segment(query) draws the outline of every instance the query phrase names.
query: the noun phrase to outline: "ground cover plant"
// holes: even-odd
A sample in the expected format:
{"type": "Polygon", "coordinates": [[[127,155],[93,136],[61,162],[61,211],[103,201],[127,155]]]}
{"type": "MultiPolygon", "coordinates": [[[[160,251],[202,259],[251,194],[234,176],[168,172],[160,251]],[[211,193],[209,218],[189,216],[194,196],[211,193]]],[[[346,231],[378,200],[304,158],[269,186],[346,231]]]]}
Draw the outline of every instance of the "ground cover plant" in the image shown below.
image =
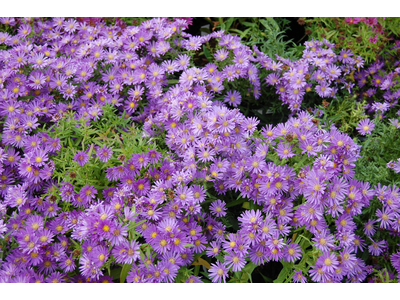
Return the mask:
{"type": "Polygon", "coordinates": [[[271,51],[271,41],[265,42],[256,35],[261,31],[285,47],[292,47],[279,38],[279,24],[286,27],[287,21],[221,19],[210,32],[199,36],[188,33],[192,18],[0,18],[0,112],[1,122],[0,169],[0,282],[383,282],[398,282],[400,267],[399,231],[400,227],[399,165],[400,153],[395,146],[398,139],[398,100],[399,96],[398,61],[368,64],[365,58],[326,39],[311,39],[293,48],[289,58],[271,51]],[[284,107],[280,121],[265,115],[271,105],[284,107]],[[252,108],[253,103],[259,103],[261,110],[252,108]]]}

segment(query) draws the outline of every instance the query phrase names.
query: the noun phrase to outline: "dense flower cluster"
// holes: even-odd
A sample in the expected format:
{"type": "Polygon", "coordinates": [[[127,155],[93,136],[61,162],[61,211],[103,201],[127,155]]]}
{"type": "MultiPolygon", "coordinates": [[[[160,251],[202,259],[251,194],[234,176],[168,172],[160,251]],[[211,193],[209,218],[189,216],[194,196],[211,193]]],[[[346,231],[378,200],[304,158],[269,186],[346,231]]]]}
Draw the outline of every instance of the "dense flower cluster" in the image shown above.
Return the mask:
{"type": "MultiPolygon", "coordinates": [[[[169,130],[169,136],[166,141],[177,156],[181,156],[182,167],[186,168],[189,176],[187,181],[183,181],[184,199],[191,193],[186,191],[191,178],[203,177],[212,182],[217,193],[223,195],[229,190],[236,190],[244,197],[258,204],[263,209],[244,212],[238,219],[240,223],[240,230],[235,234],[229,234],[224,238],[223,226],[209,215],[205,218],[207,233],[204,240],[198,239],[193,242],[199,246],[208,240],[211,246],[210,253],[219,254],[221,246],[227,253],[225,257],[225,265],[218,264],[210,270],[214,281],[224,280],[226,268],[233,266],[233,270],[240,270],[244,267],[243,263],[247,257],[256,265],[271,261],[295,261],[301,258],[301,250],[297,243],[288,239],[292,229],[304,227],[314,235],[316,248],[322,252],[310,274],[315,282],[340,281],[346,276],[353,281],[362,281],[366,277],[367,269],[361,260],[355,257],[356,251],[364,249],[363,240],[353,232],[356,228],[353,218],[361,213],[363,207],[368,206],[373,194],[367,183],[362,183],[353,179],[355,161],[360,148],[347,136],[334,129],[328,131],[319,129],[312,121],[312,117],[307,113],[300,113],[298,118],[292,118],[286,123],[274,127],[268,126],[262,130],[262,137],[250,139],[256,125],[256,121],[245,117],[238,112],[216,105],[202,108],[195,114],[185,115],[184,122],[169,130]],[[264,159],[274,154],[282,159],[297,155],[307,157],[313,162],[311,167],[305,167],[296,172],[288,165],[279,166],[264,159]],[[331,232],[325,219],[328,215],[336,220],[336,230],[331,232]],[[336,253],[343,256],[342,264],[337,263],[336,253]],[[332,254],[336,263],[331,263],[332,254]],[[338,245],[334,245],[333,241],[338,241],[338,245]],[[236,257],[236,262],[229,262],[236,257]],[[197,172],[203,172],[200,177],[197,172]]],[[[150,123],[160,126],[159,116],[165,116],[166,112],[161,109],[150,123]]],[[[179,104],[171,99],[170,103],[163,107],[171,112],[179,104]]],[[[174,190],[181,190],[180,181],[174,190]]]]}
{"type": "Polygon", "coordinates": [[[314,90],[321,98],[333,98],[339,89],[346,88],[350,93],[354,85],[347,77],[358,68],[362,67],[365,61],[360,57],[354,57],[350,50],[342,50],[338,56],[334,51],[334,45],[327,40],[321,41],[313,40],[305,43],[305,48],[302,58],[294,62],[277,56],[277,63],[264,54],[256,50],[258,55],[258,61],[262,67],[271,72],[265,79],[267,84],[276,87],[276,90],[282,102],[288,105],[291,111],[296,112],[301,110],[301,104],[305,94],[314,90]]]}
{"type": "Polygon", "coordinates": [[[396,106],[400,97],[400,83],[398,74],[400,71],[400,61],[396,61],[393,65],[390,65],[392,71],[388,68],[389,66],[382,61],[377,61],[369,66],[369,67],[356,72],[354,76],[358,85],[361,89],[359,97],[359,101],[366,100],[367,102],[367,113],[374,113],[380,117],[383,118],[390,109],[396,106]]]}
{"type": "MultiPolygon", "coordinates": [[[[116,247],[111,253],[117,263],[132,263],[138,259],[138,244],[127,240],[127,222],[135,219],[131,209],[124,202],[127,196],[150,196],[150,181],[144,178],[138,179],[140,169],[159,161],[160,155],[157,151],[134,155],[122,166],[108,168],[107,179],[111,181],[120,181],[117,188],[103,190],[104,202],[97,203],[98,191],[92,186],[86,185],[76,192],[76,187],[67,182],[59,186],[62,201],[73,204],[68,211],[62,212],[54,197],[40,197],[53,191],[56,184],[51,178],[54,167],[51,158],[60,148],[60,141],[41,133],[32,134],[42,122],[57,121],[71,111],[76,111],[74,119],[96,120],[102,117],[102,106],[109,103],[131,115],[136,111],[143,96],[147,97],[148,105],[142,114],[138,114],[136,120],[142,119],[162,100],[163,89],[168,83],[166,75],[180,73],[178,86],[190,89],[194,82],[207,83],[196,90],[196,96],[208,102],[209,95],[222,91],[224,78],[230,81],[240,77],[250,78],[255,87],[255,94],[260,84],[257,75],[258,71],[250,62],[250,49],[241,48],[238,39],[220,32],[206,37],[191,37],[181,31],[188,26],[185,20],[178,19],[173,22],[161,18],[142,23],[139,27],[106,26],[102,22],[92,25],[72,19],[57,18],[25,24],[22,19],[2,18],[2,23],[10,25],[20,25],[15,36],[2,32],[1,42],[10,47],[1,53],[2,81],[2,101],[0,111],[2,117],[6,117],[2,139],[7,151],[2,150],[2,180],[1,191],[4,198],[2,202],[2,214],[9,224],[1,223],[1,233],[11,230],[6,240],[10,246],[14,237],[19,246],[12,249],[2,267],[2,281],[45,281],[54,282],[68,280],[65,276],[60,277],[60,271],[69,272],[74,271],[77,256],[69,247],[69,240],[64,236],[68,231],[73,239],[82,242],[79,263],[80,276],[74,279],[109,280],[101,271],[101,267],[110,256],[106,242],[116,247]],[[222,53],[234,52],[237,63],[218,70],[216,65],[210,63],[204,71],[191,66],[190,55],[178,53],[170,45],[194,51],[211,38],[218,38],[222,48],[216,60],[224,60],[222,53]],[[16,208],[12,216],[6,218],[7,208],[16,208]],[[124,213],[123,223],[117,217],[123,209],[124,213]],[[160,57],[166,54],[175,59],[169,60],[160,57]],[[41,35],[30,35],[32,29],[35,34],[41,31],[41,35]],[[6,271],[9,267],[14,268],[12,272],[6,271]]],[[[89,152],[96,153],[100,161],[105,162],[113,155],[111,148],[96,146],[94,150],[76,151],[75,160],[80,167],[86,166],[90,158],[89,152]]],[[[163,253],[170,252],[172,240],[175,248],[171,253],[185,249],[184,245],[192,240],[182,233],[174,239],[161,240],[161,245],[150,242],[156,252],[163,253]]],[[[136,203],[136,210],[153,220],[159,220],[160,213],[156,206],[165,200],[160,193],[159,188],[148,205],[136,203]]],[[[162,174],[155,169],[149,170],[153,177],[165,180],[170,177],[187,180],[187,174],[174,173],[177,168],[167,160],[162,160],[161,165],[162,174]]],[[[189,206],[196,205],[196,213],[200,212],[199,203],[204,200],[204,191],[200,185],[196,188],[183,190],[193,196],[189,206]]],[[[171,268],[171,275],[152,279],[172,281],[181,262],[172,263],[170,257],[165,266],[171,268]]],[[[234,105],[240,103],[240,94],[230,90],[227,101],[234,105]]],[[[177,224],[171,223],[165,232],[174,232],[178,229],[177,224]]],[[[188,108],[193,110],[198,104],[196,99],[191,99],[188,108]]],[[[218,202],[214,208],[217,215],[223,215],[218,202]]],[[[171,203],[168,216],[178,209],[171,203]]],[[[181,112],[175,111],[173,117],[179,119],[181,112]]]]}
{"type": "MultiPolygon", "coordinates": [[[[400,220],[398,188],[382,186],[371,188],[368,183],[354,180],[354,167],[361,148],[351,138],[334,127],[321,126],[309,113],[299,110],[303,93],[313,85],[305,80],[314,80],[316,93],[323,97],[334,96],[339,83],[350,90],[351,84],[339,78],[362,66],[362,60],[345,50],[337,57],[327,42],[314,41],[307,44],[303,59],[293,63],[279,58],[277,63],[255,49],[255,53],[234,36],[219,32],[200,37],[184,33],[188,20],[159,18],[143,22],[140,26],[108,25],[100,20],[92,24],[70,18],[38,19],[0,18],[0,22],[15,27],[16,34],[0,33],[0,42],[9,48],[0,52],[1,115],[4,119],[0,151],[0,237],[4,243],[0,272],[0,282],[109,282],[113,280],[106,269],[129,266],[127,282],[174,282],[183,267],[192,265],[200,254],[212,259],[208,274],[212,282],[226,282],[231,272],[239,272],[251,263],[257,266],[272,261],[292,263],[295,283],[309,279],[316,282],[362,282],[372,270],[357,254],[367,249],[372,256],[379,256],[389,250],[387,240],[375,238],[376,226],[398,237],[400,220]],[[118,160],[119,164],[105,167],[108,186],[103,187],[90,183],[76,187],[66,180],[56,181],[52,176],[55,169],[54,161],[61,148],[61,140],[39,130],[45,123],[55,123],[66,116],[89,123],[101,119],[105,105],[111,105],[124,117],[143,124],[143,136],[150,139],[165,136],[162,146],[118,160]],[[245,116],[235,107],[240,104],[242,95],[236,90],[224,91],[228,83],[240,79],[248,82],[254,96],[259,98],[261,84],[256,62],[273,71],[267,78],[268,84],[277,85],[281,97],[297,114],[284,123],[259,129],[257,119],[245,116]],[[225,217],[234,203],[227,193],[234,193],[241,199],[252,203],[254,209],[242,211],[237,219],[239,229],[234,231],[225,217]],[[193,54],[212,38],[219,43],[212,62],[202,67],[193,66],[193,54]],[[375,195],[380,203],[375,216],[364,224],[360,220],[363,210],[370,207],[375,195]],[[308,267],[293,265],[307,257],[308,267]],[[293,231],[303,232],[308,238],[293,231]]],[[[74,151],[74,162],[84,169],[95,159],[106,165],[119,150],[103,144],[85,145],[82,141],[80,150],[74,151]]],[[[399,271],[399,253],[391,255],[392,266],[399,271]]],[[[373,129],[373,124],[362,123],[360,128],[366,133],[373,129]]],[[[187,276],[187,282],[202,282],[198,276],[187,276]]]]}

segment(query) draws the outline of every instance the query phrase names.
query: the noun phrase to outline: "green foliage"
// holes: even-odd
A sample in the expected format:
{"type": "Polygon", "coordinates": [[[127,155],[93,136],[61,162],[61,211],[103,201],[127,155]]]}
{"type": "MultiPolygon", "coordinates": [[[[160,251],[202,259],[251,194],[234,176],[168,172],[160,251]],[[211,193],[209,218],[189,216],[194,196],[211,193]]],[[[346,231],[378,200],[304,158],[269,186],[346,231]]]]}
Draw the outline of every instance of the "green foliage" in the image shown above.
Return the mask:
{"type": "Polygon", "coordinates": [[[153,18],[147,17],[121,17],[120,19],[125,22],[128,26],[138,26],[144,21],[152,19],[153,18]]]}
{"type": "Polygon", "coordinates": [[[291,41],[284,41],[285,34],[289,21],[281,17],[278,22],[276,19],[270,17],[266,18],[250,17],[252,18],[236,17],[230,17],[228,18],[218,18],[218,24],[217,28],[226,32],[240,36],[243,44],[251,47],[255,45],[263,52],[267,54],[270,57],[274,59],[276,55],[291,59],[295,59],[301,57],[302,47],[298,47],[291,41]]]}
{"type": "Polygon", "coordinates": [[[356,96],[347,95],[342,97],[333,98],[330,103],[326,101],[319,107],[324,113],[319,119],[321,123],[326,123],[324,124],[330,125],[334,124],[341,132],[346,133],[352,136],[358,135],[356,128],[359,122],[368,117],[365,115],[366,103],[364,102],[361,103],[356,101],[356,96]]]}
{"type": "Polygon", "coordinates": [[[288,262],[282,262],[283,269],[281,271],[278,276],[273,282],[276,283],[285,283],[292,282],[292,278],[295,274],[294,271],[302,271],[303,276],[307,274],[311,266],[314,266],[317,259],[320,255],[320,251],[312,247],[312,243],[310,240],[312,234],[307,231],[302,227],[294,231],[292,238],[300,246],[302,250],[302,257],[300,261],[296,263],[288,262]]]}
{"type": "Polygon", "coordinates": [[[372,278],[375,283],[398,283],[398,280],[396,279],[391,279],[389,273],[388,269],[384,268],[386,269],[379,270],[373,269],[373,271],[372,275],[374,275],[373,278],[372,278]]]}
{"type": "MultiPolygon", "coordinates": [[[[152,142],[147,139],[142,137],[140,132],[126,115],[119,116],[113,106],[109,104],[103,106],[103,116],[97,120],[93,120],[89,127],[84,119],[76,120],[74,117],[75,112],[69,112],[67,116],[60,120],[56,124],[45,131],[52,138],[60,138],[61,148],[57,156],[53,158],[55,165],[53,176],[58,182],[70,182],[76,187],[82,187],[86,185],[92,185],[97,189],[100,199],[102,190],[111,186],[111,182],[107,180],[105,170],[110,167],[121,165],[122,156],[128,159],[135,153],[146,152],[155,147],[154,141],[152,142]],[[112,148],[115,155],[105,163],[101,162],[97,157],[92,157],[95,153],[95,145],[102,147],[105,145],[112,148]],[[78,166],[74,158],[76,151],[82,151],[89,148],[90,161],[82,167],[78,166]]],[[[69,202],[61,202],[68,206],[69,202]]],[[[54,195],[59,197],[58,192],[54,195]]]]}
{"type": "Polygon", "coordinates": [[[305,19],[306,25],[306,29],[311,30],[310,38],[321,40],[325,38],[334,43],[340,49],[349,47],[355,56],[361,56],[365,61],[368,64],[375,61],[379,57],[386,57],[392,55],[398,55],[395,49],[390,49],[393,45],[393,40],[399,38],[400,34],[400,18],[395,17],[391,18],[378,18],[378,23],[382,28],[384,33],[379,33],[374,30],[375,27],[369,26],[363,22],[356,24],[347,24],[344,18],[330,17],[317,17],[305,19]],[[368,39],[374,39],[376,35],[377,40],[375,44],[368,39]]]}
{"type": "Polygon", "coordinates": [[[400,138],[399,128],[397,130],[394,126],[381,121],[382,122],[375,122],[376,126],[372,134],[367,136],[362,144],[361,155],[362,157],[356,162],[356,171],[355,175],[358,180],[367,181],[373,186],[379,183],[386,185],[390,185],[394,184],[400,187],[400,174],[393,171],[386,166],[389,161],[400,158],[400,148],[394,145],[397,145],[400,138]]]}

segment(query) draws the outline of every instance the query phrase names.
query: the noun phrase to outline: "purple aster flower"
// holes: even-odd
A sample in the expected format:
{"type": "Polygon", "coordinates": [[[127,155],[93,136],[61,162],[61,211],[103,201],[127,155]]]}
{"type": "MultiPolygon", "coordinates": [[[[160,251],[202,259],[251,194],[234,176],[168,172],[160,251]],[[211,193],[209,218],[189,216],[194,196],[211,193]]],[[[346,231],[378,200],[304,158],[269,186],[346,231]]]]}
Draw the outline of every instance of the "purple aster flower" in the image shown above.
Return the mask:
{"type": "Polygon", "coordinates": [[[186,283],[203,283],[203,281],[201,281],[201,279],[197,276],[190,276],[186,281],[186,283]]]}
{"type": "Polygon", "coordinates": [[[41,69],[45,68],[48,64],[49,63],[49,59],[46,57],[45,57],[43,53],[39,53],[35,55],[34,55],[30,58],[29,62],[33,64],[32,67],[35,69],[41,69]]]}
{"type": "Polygon", "coordinates": [[[267,259],[266,253],[264,253],[268,250],[264,250],[267,248],[256,247],[254,247],[250,249],[249,257],[251,262],[256,265],[262,265],[267,259]]]}
{"type": "Polygon", "coordinates": [[[357,252],[358,250],[363,251],[364,251],[365,247],[365,244],[363,239],[358,236],[355,236],[354,240],[353,241],[355,251],[357,252]]]}
{"type": "Polygon", "coordinates": [[[171,283],[174,282],[176,277],[179,270],[179,266],[175,264],[168,261],[160,261],[159,264],[160,268],[163,272],[164,274],[164,278],[162,282],[167,282],[171,283]]]}
{"type": "Polygon", "coordinates": [[[61,283],[65,281],[64,279],[64,275],[63,275],[59,272],[55,272],[53,273],[46,278],[45,282],[50,283],[61,283]]]}
{"type": "Polygon", "coordinates": [[[243,122],[242,121],[241,126],[249,136],[250,135],[257,129],[257,126],[260,121],[253,117],[248,117],[250,118],[245,118],[243,122]]]}
{"type": "Polygon", "coordinates": [[[43,260],[43,261],[39,266],[39,271],[45,274],[49,274],[57,269],[57,263],[51,258],[47,258],[43,260]]]}
{"type": "Polygon", "coordinates": [[[215,257],[216,256],[220,253],[221,247],[221,243],[216,241],[214,241],[210,243],[210,247],[207,248],[206,251],[207,256],[211,257],[215,257]]]}
{"type": "Polygon", "coordinates": [[[242,270],[244,267],[246,263],[246,262],[243,256],[231,253],[230,253],[225,256],[225,262],[226,266],[228,269],[232,267],[232,271],[234,272],[238,272],[242,270]]]}
{"type": "Polygon", "coordinates": [[[4,222],[1,218],[0,223],[0,238],[4,238],[4,234],[7,230],[7,227],[5,223],[4,225],[4,222]]]}
{"type": "Polygon", "coordinates": [[[322,85],[317,85],[315,88],[315,89],[317,93],[320,97],[329,97],[332,91],[332,89],[325,83],[320,84],[322,85]]]}
{"type": "Polygon", "coordinates": [[[374,235],[376,231],[376,230],[374,226],[374,222],[375,224],[376,220],[373,220],[369,219],[364,225],[364,230],[363,228],[364,234],[365,234],[370,237],[374,235]]]}
{"type": "Polygon", "coordinates": [[[400,129],[400,123],[399,119],[389,119],[391,125],[392,125],[398,129],[400,129]]]}
{"type": "Polygon", "coordinates": [[[331,252],[326,252],[319,257],[316,263],[318,265],[322,265],[322,271],[326,272],[327,273],[333,273],[336,268],[339,264],[339,262],[335,253],[331,252]]]}
{"type": "Polygon", "coordinates": [[[125,239],[128,235],[128,227],[127,225],[123,225],[119,223],[117,224],[113,224],[115,225],[112,229],[111,227],[110,233],[108,236],[108,240],[110,241],[111,245],[119,245],[125,241],[125,239]]]}
{"type": "Polygon", "coordinates": [[[375,125],[371,120],[367,118],[368,119],[364,119],[359,122],[357,127],[356,128],[361,135],[371,134],[371,133],[374,129],[375,125]]]}
{"type": "Polygon", "coordinates": [[[340,56],[337,58],[344,63],[350,63],[352,62],[352,58],[353,54],[351,51],[352,50],[346,49],[347,50],[343,50],[340,52],[340,56]]]}
{"type": "Polygon", "coordinates": [[[302,257],[302,251],[300,247],[297,243],[289,243],[291,244],[286,245],[284,249],[284,254],[285,259],[289,262],[294,262],[302,257]]]}
{"type": "Polygon", "coordinates": [[[246,210],[248,211],[243,212],[239,218],[238,216],[238,220],[241,224],[241,227],[252,230],[260,228],[262,225],[263,220],[262,219],[262,214],[260,210],[255,210],[257,211],[252,210],[250,211],[246,210]]]}
{"type": "Polygon", "coordinates": [[[12,167],[16,166],[21,158],[21,157],[17,151],[14,148],[10,147],[7,151],[7,158],[4,162],[5,165],[9,165],[12,167]]]}
{"type": "Polygon", "coordinates": [[[350,215],[346,214],[342,214],[335,222],[337,230],[342,231],[349,230],[353,230],[357,227],[356,226],[350,215]]]}
{"type": "Polygon", "coordinates": [[[257,174],[261,173],[262,171],[266,166],[266,164],[263,158],[255,156],[253,156],[249,158],[246,164],[246,170],[251,172],[257,174]]]}
{"type": "Polygon", "coordinates": [[[226,203],[225,202],[218,199],[218,200],[212,202],[210,206],[210,210],[211,214],[215,215],[218,217],[222,217],[226,215],[226,206],[225,208],[226,203]]]}
{"type": "Polygon", "coordinates": [[[89,159],[88,153],[85,151],[77,151],[75,157],[74,155],[74,160],[76,161],[78,165],[82,167],[83,166],[88,163],[89,159]]]}
{"type": "Polygon", "coordinates": [[[205,236],[202,235],[193,241],[194,247],[192,248],[194,253],[200,253],[206,249],[207,240],[205,236]]]}
{"type": "Polygon", "coordinates": [[[97,156],[99,159],[101,161],[105,163],[113,156],[113,152],[110,148],[105,145],[102,148],[98,147],[96,151],[97,152],[97,156]]]}
{"type": "Polygon", "coordinates": [[[336,237],[339,242],[339,246],[342,247],[349,247],[351,246],[355,236],[353,232],[349,230],[344,230],[336,233],[336,237]]]}
{"type": "Polygon", "coordinates": [[[224,264],[220,262],[217,261],[215,264],[211,264],[211,268],[208,270],[210,278],[214,283],[221,283],[222,280],[225,284],[226,283],[226,279],[228,276],[228,270],[224,264]]]}
{"type": "Polygon", "coordinates": [[[217,51],[216,52],[214,56],[216,60],[221,61],[225,60],[228,57],[229,53],[226,49],[221,49],[217,51]]]}
{"type": "Polygon", "coordinates": [[[386,229],[390,228],[392,222],[395,216],[395,214],[390,208],[386,207],[385,206],[382,210],[382,211],[378,209],[377,208],[376,215],[378,218],[377,222],[378,221],[380,221],[380,228],[382,228],[386,229]]]}
{"type": "Polygon", "coordinates": [[[307,278],[303,275],[301,270],[297,271],[294,271],[295,274],[292,277],[294,283],[305,283],[307,282],[307,278]]]}
{"type": "Polygon", "coordinates": [[[344,250],[339,253],[341,258],[341,266],[343,266],[346,268],[351,269],[349,270],[353,269],[356,263],[357,259],[355,253],[351,253],[353,252],[353,249],[351,248],[345,248],[344,250]]]}
{"type": "Polygon", "coordinates": [[[20,207],[25,204],[26,200],[27,202],[27,197],[26,193],[23,189],[23,187],[18,185],[19,186],[13,186],[9,188],[8,189],[7,194],[4,200],[4,203],[11,207],[20,207]]]}
{"type": "Polygon", "coordinates": [[[25,129],[26,129],[30,132],[34,129],[39,126],[38,119],[34,116],[24,115],[21,119],[22,124],[24,128],[25,129]]]}
{"type": "Polygon", "coordinates": [[[206,162],[210,161],[214,159],[214,155],[216,154],[214,150],[210,147],[199,147],[197,151],[197,157],[200,162],[206,162]]]}
{"type": "Polygon", "coordinates": [[[314,246],[315,247],[322,252],[327,252],[334,248],[334,236],[330,234],[328,230],[323,230],[320,232],[315,234],[315,237],[311,240],[315,241],[314,246]]]}
{"type": "Polygon", "coordinates": [[[40,241],[42,245],[46,245],[52,243],[54,235],[53,232],[48,229],[39,229],[37,235],[38,236],[40,241]]]}
{"type": "Polygon", "coordinates": [[[147,156],[149,160],[150,164],[154,164],[158,162],[159,161],[161,157],[161,153],[158,152],[154,150],[149,150],[147,154],[147,156]]]}
{"type": "Polygon", "coordinates": [[[125,206],[124,209],[124,217],[123,221],[126,222],[130,221],[135,222],[136,218],[135,213],[136,215],[135,210],[132,210],[131,207],[127,206],[125,206]]]}
{"type": "Polygon", "coordinates": [[[396,166],[396,162],[392,160],[393,161],[390,161],[386,164],[387,168],[392,169],[394,169],[396,166]]]}
{"type": "Polygon", "coordinates": [[[98,267],[101,267],[107,260],[109,256],[108,250],[105,246],[99,245],[94,248],[91,254],[91,256],[93,259],[93,260],[98,267]]]}
{"type": "Polygon", "coordinates": [[[48,162],[48,159],[47,152],[43,150],[39,149],[37,149],[33,152],[32,157],[32,162],[36,167],[40,167],[44,165],[47,160],[48,162]]]}
{"type": "Polygon", "coordinates": [[[224,98],[224,102],[227,103],[228,103],[234,107],[237,107],[241,102],[241,95],[238,91],[232,90],[233,91],[228,91],[226,96],[224,98]]]}
{"type": "Polygon", "coordinates": [[[137,153],[139,154],[134,154],[131,159],[132,162],[140,168],[146,167],[147,166],[149,162],[149,158],[147,153],[137,153]]]}
{"type": "Polygon", "coordinates": [[[81,274],[82,275],[86,277],[86,278],[97,279],[99,278],[99,276],[103,275],[99,267],[89,255],[85,253],[86,254],[83,254],[79,261],[80,265],[79,269],[81,274]]]}
{"type": "Polygon", "coordinates": [[[46,81],[46,76],[41,72],[39,71],[35,71],[31,73],[29,77],[30,83],[28,83],[28,86],[34,89],[41,89],[43,85],[44,85],[46,81]]]}
{"type": "Polygon", "coordinates": [[[135,241],[131,241],[129,242],[125,240],[122,244],[116,247],[112,250],[113,256],[116,257],[117,262],[120,263],[127,264],[131,264],[135,262],[140,256],[138,255],[140,254],[139,249],[139,244],[135,241]]]}
{"type": "Polygon", "coordinates": [[[306,183],[304,194],[304,195],[311,204],[318,204],[325,192],[326,188],[326,184],[324,181],[323,173],[318,171],[316,172],[312,170],[307,174],[306,183]]]}
{"type": "Polygon", "coordinates": [[[82,188],[79,194],[83,200],[87,203],[89,202],[96,197],[97,191],[93,186],[86,185],[86,186],[82,188]]]}
{"type": "Polygon", "coordinates": [[[21,247],[23,252],[29,254],[32,252],[38,252],[41,245],[39,238],[35,236],[32,236],[27,239],[22,240],[20,243],[20,247],[21,247]]]}
{"type": "Polygon", "coordinates": [[[331,80],[335,79],[339,77],[341,73],[340,69],[335,65],[333,64],[329,64],[331,65],[327,66],[326,70],[325,70],[331,80]]]}
{"type": "Polygon", "coordinates": [[[385,247],[386,247],[386,241],[384,240],[378,242],[372,241],[372,244],[368,247],[369,253],[375,256],[379,256],[383,252],[385,247]]]}
{"type": "Polygon", "coordinates": [[[322,270],[323,266],[321,265],[314,265],[316,266],[312,266],[309,271],[311,278],[314,282],[319,282],[324,283],[328,282],[331,278],[331,277],[329,274],[322,270]]]}
{"type": "Polygon", "coordinates": [[[289,144],[285,142],[280,142],[282,143],[279,143],[276,152],[277,150],[277,155],[282,159],[286,159],[295,156],[295,154],[292,150],[292,145],[289,144]]]}
{"type": "Polygon", "coordinates": [[[65,257],[59,264],[62,269],[66,272],[70,272],[74,270],[76,267],[74,260],[72,257],[72,254],[68,255],[70,256],[65,256],[65,257]]]}
{"type": "Polygon", "coordinates": [[[172,239],[168,236],[157,234],[157,235],[152,242],[153,242],[152,246],[155,251],[160,254],[164,254],[168,252],[171,249],[172,239]]]}

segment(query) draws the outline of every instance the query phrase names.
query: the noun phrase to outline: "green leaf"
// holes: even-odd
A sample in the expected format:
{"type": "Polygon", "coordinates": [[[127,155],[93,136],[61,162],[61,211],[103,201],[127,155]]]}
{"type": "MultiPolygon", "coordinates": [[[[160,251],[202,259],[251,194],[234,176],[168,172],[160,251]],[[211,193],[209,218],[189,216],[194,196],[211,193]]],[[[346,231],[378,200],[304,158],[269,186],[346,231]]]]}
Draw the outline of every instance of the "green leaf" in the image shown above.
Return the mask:
{"type": "Polygon", "coordinates": [[[130,222],[129,227],[129,229],[133,229],[139,226],[145,222],[146,222],[146,220],[142,220],[136,223],[130,222]]]}
{"type": "Polygon", "coordinates": [[[277,279],[274,280],[273,283],[283,283],[286,279],[289,274],[289,271],[285,268],[283,268],[280,273],[277,279]]]}
{"type": "Polygon", "coordinates": [[[255,265],[251,262],[249,262],[245,267],[243,270],[245,272],[247,272],[251,274],[257,266],[255,265]]]}
{"type": "Polygon", "coordinates": [[[120,276],[122,268],[120,267],[118,268],[112,269],[110,275],[113,279],[113,280],[117,280],[121,277],[120,276]]]}
{"type": "Polygon", "coordinates": [[[210,269],[211,267],[210,263],[200,257],[199,257],[197,261],[193,262],[192,265],[197,266],[204,266],[205,268],[210,269]]]}
{"type": "Polygon", "coordinates": [[[209,51],[205,45],[203,43],[203,51],[205,56],[209,62],[212,62],[213,59],[209,51]]]}
{"type": "Polygon", "coordinates": [[[242,204],[242,203],[246,201],[246,199],[244,198],[239,198],[239,199],[234,201],[227,204],[226,205],[227,208],[242,204]]]}
{"type": "Polygon", "coordinates": [[[236,18],[230,17],[225,23],[225,31],[229,31],[230,28],[235,19],[236,18]]]}
{"type": "Polygon", "coordinates": [[[132,265],[130,264],[124,264],[121,271],[120,276],[120,282],[123,283],[125,282],[127,275],[130,270],[132,265]]]}

